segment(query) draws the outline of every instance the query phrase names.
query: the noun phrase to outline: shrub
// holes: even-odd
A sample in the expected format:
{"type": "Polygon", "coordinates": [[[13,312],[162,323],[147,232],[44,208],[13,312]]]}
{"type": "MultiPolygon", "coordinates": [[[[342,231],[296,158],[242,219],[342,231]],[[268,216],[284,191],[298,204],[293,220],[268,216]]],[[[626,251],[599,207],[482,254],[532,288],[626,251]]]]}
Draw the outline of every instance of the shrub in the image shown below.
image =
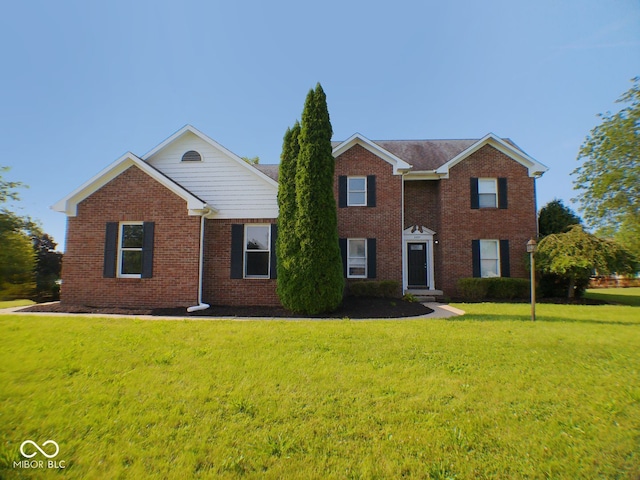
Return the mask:
{"type": "Polygon", "coordinates": [[[463,299],[467,300],[476,301],[487,298],[488,286],[487,282],[483,282],[487,279],[471,278],[463,278],[458,281],[457,285],[459,293],[463,299]]]}
{"type": "Polygon", "coordinates": [[[525,299],[529,298],[530,290],[530,280],[518,278],[497,277],[495,278],[463,278],[458,281],[458,290],[460,294],[464,299],[474,301],[489,299],[494,300],[502,300],[525,299]]]}
{"type": "Polygon", "coordinates": [[[0,301],[7,301],[19,299],[25,299],[30,298],[34,295],[35,289],[35,282],[25,282],[23,283],[7,283],[0,285],[0,301]]]}
{"type": "Polygon", "coordinates": [[[416,296],[410,293],[405,293],[402,298],[405,301],[410,303],[414,303],[418,302],[418,300],[416,296]]]}
{"type": "Polygon", "coordinates": [[[385,280],[383,281],[362,281],[351,283],[349,286],[349,294],[353,296],[364,297],[371,297],[390,298],[397,297],[400,287],[398,282],[390,280],[385,280]]]}

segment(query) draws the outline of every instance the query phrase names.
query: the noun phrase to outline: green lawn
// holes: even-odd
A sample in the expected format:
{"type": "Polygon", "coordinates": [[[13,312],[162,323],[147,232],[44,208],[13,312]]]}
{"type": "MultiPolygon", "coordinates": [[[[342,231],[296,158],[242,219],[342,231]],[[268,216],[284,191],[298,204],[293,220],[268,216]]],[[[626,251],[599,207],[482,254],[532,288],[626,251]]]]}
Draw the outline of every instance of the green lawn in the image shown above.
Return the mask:
{"type": "Polygon", "coordinates": [[[469,314],[449,320],[351,321],[154,321],[68,317],[0,316],[0,468],[0,478],[306,478],[567,478],[639,478],[640,467],[640,308],[625,306],[594,306],[538,305],[538,322],[530,322],[527,304],[457,304],[469,314]],[[65,461],[65,470],[13,468],[13,461],[20,461],[19,444],[28,439],[40,444],[50,439],[60,444],[56,461],[65,461]]]}
{"type": "Polygon", "coordinates": [[[35,304],[35,302],[30,300],[12,300],[10,301],[0,301],[0,309],[15,307],[23,306],[27,306],[35,304]]]}
{"type": "Polygon", "coordinates": [[[587,290],[585,297],[593,299],[602,300],[607,302],[625,305],[640,306],[640,287],[631,287],[629,288],[617,288],[591,289],[587,290]]]}

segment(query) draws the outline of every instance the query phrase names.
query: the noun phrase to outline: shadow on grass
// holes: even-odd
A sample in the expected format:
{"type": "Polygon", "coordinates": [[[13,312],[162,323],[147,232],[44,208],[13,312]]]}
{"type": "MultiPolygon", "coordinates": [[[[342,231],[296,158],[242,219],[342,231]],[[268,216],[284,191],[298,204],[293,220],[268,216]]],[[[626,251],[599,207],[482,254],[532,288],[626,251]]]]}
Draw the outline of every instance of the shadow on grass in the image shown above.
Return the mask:
{"type": "Polygon", "coordinates": [[[527,315],[497,314],[488,315],[482,314],[466,314],[461,316],[448,318],[447,320],[456,322],[471,321],[489,322],[504,321],[510,321],[536,323],[548,322],[549,323],[577,323],[599,325],[616,325],[630,327],[640,327],[640,319],[630,321],[598,319],[586,319],[570,318],[546,315],[537,315],[535,322],[532,322],[531,317],[527,315]]]}

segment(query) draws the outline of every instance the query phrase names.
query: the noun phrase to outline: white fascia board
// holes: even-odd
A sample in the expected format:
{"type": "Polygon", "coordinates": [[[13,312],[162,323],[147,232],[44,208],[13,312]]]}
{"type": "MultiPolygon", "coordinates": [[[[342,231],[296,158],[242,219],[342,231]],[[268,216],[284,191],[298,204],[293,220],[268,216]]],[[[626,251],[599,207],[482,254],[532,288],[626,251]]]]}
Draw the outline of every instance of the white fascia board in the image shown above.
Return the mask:
{"type": "Polygon", "coordinates": [[[527,168],[530,177],[538,177],[548,170],[546,166],[537,161],[520,150],[514,147],[492,133],[490,133],[478,141],[434,171],[444,178],[449,178],[449,170],[454,166],[484,146],[489,145],[495,148],[502,153],[508,156],[522,165],[527,168]]]}
{"type": "Polygon", "coordinates": [[[410,171],[405,173],[403,177],[405,181],[424,180],[438,180],[446,177],[442,174],[438,173],[434,170],[430,170],[428,171],[410,171]]]}
{"type": "Polygon", "coordinates": [[[198,213],[208,209],[215,210],[204,202],[196,197],[176,183],[172,181],[132,153],[128,152],[68,195],[50,207],[55,211],[64,213],[68,216],[73,217],[77,215],[77,206],[80,202],[94,193],[129,168],[135,166],[139,168],[145,173],[177,195],[184,199],[187,203],[187,207],[190,215],[202,215],[198,213]]]}
{"type": "Polygon", "coordinates": [[[179,138],[186,133],[189,132],[195,135],[236,162],[244,168],[248,170],[276,189],[278,188],[278,183],[270,177],[260,171],[249,164],[240,157],[223,146],[196,128],[191,125],[187,124],[175,133],[141,157],[145,161],[179,138]]]}
{"type": "Polygon", "coordinates": [[[393,166],[393,175],[400,175],[406,172],[413,167],[409,164],[395,155],[371,141],[359,133],[356,133],[348,139],[337,145],[332,151],[334,158],[340,155],[356,144],[361,146],[393,166]]]}

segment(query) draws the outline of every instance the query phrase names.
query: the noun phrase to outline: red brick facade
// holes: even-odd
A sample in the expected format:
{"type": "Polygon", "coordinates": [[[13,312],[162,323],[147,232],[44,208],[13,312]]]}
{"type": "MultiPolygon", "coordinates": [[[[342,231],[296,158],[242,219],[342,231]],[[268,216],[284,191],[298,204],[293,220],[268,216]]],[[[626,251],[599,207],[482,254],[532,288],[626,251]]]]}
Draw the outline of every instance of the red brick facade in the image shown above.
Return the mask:
{"type": "Polygon", "coordinates": [[[186,202],[136,167],[131,167],[84,200],[78,205],[77,216],[68,218],[66,248],[62,275],[63,281],[61,295],[62,303],[106,307],[171,307],[197,305],[200,217],[188,216],[186,202]],[[153,278],[103,278],[106,223],[123,221],[155,222],[153,278]]]}
{"type": "Polygon", "coordinates": [[[217,220],[206,220],[205,233],[205,252],[203,301],[211,305],[250,305],[279,306],[280,303],[276,293],[276,280],[259,278],[237,279],[231,278],[231,229],[233,224],[268,224],[275,223],[277,219],[247,219],[217,220]]]}
{"type": "Polygon", "coordinates": [[[376,190],[376,207],[360,206],[338,208],[338,232],[340,238],[375,238],[377,247],[376,280],[395,280],[402,284],[402,175],[393,175],[393,166],[359,145],[356,145],[336,158],[334,196],[339,200],[339,191],[338,180],[340,176],[375,176],[376,190]]]}
{"type": "Polygon", "coordinates": [[[435,283],[437,289],[444,291],[446,295],[455,296],[457,279],[473,276],[472,253],[472,241],[482,239],[509,240],[510,277],[529,277],[525,267],[526,242],[537,234],[534,178],[529,177],[527,169],[491,146],[486,145],[452,168],[448,179],[411,181],[405,183],[405,226],[422,225],[436,232],[434,238],[438,243],[434,245],[435,283]],[[471,209],[470,181],[472,177],[507,178],[507,209],[492,208],[471,209]]]}
{"type": "MultiPolygon", "coordinates": [[[[356,238],[375,239],[375,280],[393,280],[403,285],[406,266],[403,266],[403,230],[414,225],[426,227],[435,232],[433,247],[434,287],[448,296],[455,296],[457,279],[473,276],[472,241],[484,239],[508,240],[511,277],[527,277],[525,266],[525,246],[528,239],[536,237],[535,181],[524,166],[487,144],[450,169],[448,179],[412,180],[394,172],[394,166],[356,143],[336,158],[334,194],[338,203],[338,232],[341,239],[356,238]],[[470,178],[507,178],[507,208],[471,208],[470,178]],[[375,177],[375,206],[341,206],[340,176],[375,177]]],[[[128,169],[79,203],[76,215],[68,218],[66,250],[63,268],[62,303],[101,307],[185,307],[197,304],[200,249],[200,216],[189,216],[185,200],[135,166],[128,169]],[[106,223],[123,221],[154,222],[153,273],[152,278],[103,278],[106,223]]],[[[232,278],[232,225],[276,223],[276,218],[213,219],[205,220],[203,284],[203,301],[212,305],[279,305],[275,279],[255,279],[232,278]]]]}

